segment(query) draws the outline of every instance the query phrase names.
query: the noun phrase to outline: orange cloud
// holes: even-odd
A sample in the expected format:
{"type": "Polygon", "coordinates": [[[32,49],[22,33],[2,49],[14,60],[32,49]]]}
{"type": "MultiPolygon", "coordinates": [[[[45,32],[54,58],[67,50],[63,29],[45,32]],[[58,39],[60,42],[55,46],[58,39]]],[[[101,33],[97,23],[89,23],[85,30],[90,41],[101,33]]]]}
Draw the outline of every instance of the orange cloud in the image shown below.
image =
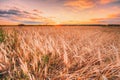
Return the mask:
{"type": "Polygon", "coordinates": [[[111,14],[107,16],[110,18],[120,18],[120,13],[116,13],[118,14],[111,14]]]}
{"type": "Polygon", "coordinates": [[[118,14],[111,14],[104,18],[97,18],[91,19],[91,22],[97,22],[101,24],[110,24],[108,23],[113,24],[120,24],[120,13],[116,13],[118,14]]]}
{"type": "Polygon", "coordinates": [[[85,9],[94,7],[95,5],[96,0],[71,0],[69,1],[65,1],[67,2],[63,5],[70,7],[72,7],[80,9],[85,9]]]}
{"type": "Polygon", "coordinates": [[[62,22],[64,24],[120,24],[120,13],[115,13],[117,14],[108,14],[105,18],[104,16],[98,17],[91,17],[90,19],[84,20],[73,20],[62,22]]]}
{"type": "Polygon", "coordinates": [[[107,4],[115,1],[117,0],[100,0],[101,5],[102,4],[107,4]]]}
{"type": "Polygon", "coordinates": [[[80,10],[82,9],[86,9],[93,8],[98,5],[101,5],[110,3],[118,1],[119,0],[66,0],[64,4],[65,6],[69,7],[80,10]]]}

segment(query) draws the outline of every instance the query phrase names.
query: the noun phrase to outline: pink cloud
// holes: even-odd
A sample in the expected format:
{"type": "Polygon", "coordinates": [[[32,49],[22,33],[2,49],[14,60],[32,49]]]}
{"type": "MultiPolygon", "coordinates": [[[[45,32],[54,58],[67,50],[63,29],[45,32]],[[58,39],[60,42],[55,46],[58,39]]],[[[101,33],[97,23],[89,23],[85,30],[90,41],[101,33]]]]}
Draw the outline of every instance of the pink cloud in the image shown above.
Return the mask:
{"type": "Polygon", "coordinates": [[[46,24],[55,24],[55,23],[51,18],[47,17],[41,16],[42,12],[38,10],[34,9],[36,10],[29,11],[25,11],[18,8],[12,8],[14,9],[10,9],[6,10],[7,9],[3,10],[0,10],[0,18],[2,22],[2,23],[0,22],[1,25],[3,22],[5,23],[6,22],[6,24],[10,24],[11,21],[11,24],[14,24],[22,22],[37,22],[38,24],[38,22],[46,24]],[[4,21],[6,20],[4,19],[9,19],[9,21],[4,21]]]}

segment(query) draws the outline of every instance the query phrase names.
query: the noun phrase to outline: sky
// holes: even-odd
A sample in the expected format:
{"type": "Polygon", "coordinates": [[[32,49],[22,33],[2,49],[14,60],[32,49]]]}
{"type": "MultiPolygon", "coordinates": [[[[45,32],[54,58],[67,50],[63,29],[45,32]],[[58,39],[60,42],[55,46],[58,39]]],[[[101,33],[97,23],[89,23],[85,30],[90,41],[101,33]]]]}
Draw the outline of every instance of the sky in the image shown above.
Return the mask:
{"type": "Polygon", "coordinates": [[[120,0],[0,0],[0,25],[11,25],[24,24],[41,25],[46,24],[50,25],[63,24],[120,24],[120,0]]]}

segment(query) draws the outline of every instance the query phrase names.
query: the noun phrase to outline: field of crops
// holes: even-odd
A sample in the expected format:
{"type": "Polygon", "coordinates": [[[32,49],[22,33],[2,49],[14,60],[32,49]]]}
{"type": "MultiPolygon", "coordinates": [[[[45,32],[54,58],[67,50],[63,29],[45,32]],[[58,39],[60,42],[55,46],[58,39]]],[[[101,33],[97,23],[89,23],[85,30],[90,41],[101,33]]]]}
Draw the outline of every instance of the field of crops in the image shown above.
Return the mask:
{"type": "Polygon", "coordinates": [[[70,26],[63,27],[57,26],[55,27],[15,27],[4,27],[0,29],[0,80],[120,80],[120,28],[115,27],[89,27],[85,26],[85,27],[76,26],[68,27],[70,26]]]}

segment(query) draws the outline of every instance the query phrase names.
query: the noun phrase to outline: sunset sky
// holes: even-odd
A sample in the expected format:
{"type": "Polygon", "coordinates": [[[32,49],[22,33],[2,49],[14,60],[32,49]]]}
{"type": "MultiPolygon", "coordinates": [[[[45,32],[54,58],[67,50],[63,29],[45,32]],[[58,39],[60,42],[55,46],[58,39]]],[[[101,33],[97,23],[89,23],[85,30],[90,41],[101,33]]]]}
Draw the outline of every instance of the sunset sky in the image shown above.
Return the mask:
{"type": "Polygon", "coordinates": [[[36,24],[34,25],[43,24],[120,24],[120,0],[0,0],[0,25],[4,25],[29,24],[36,24]]]}

